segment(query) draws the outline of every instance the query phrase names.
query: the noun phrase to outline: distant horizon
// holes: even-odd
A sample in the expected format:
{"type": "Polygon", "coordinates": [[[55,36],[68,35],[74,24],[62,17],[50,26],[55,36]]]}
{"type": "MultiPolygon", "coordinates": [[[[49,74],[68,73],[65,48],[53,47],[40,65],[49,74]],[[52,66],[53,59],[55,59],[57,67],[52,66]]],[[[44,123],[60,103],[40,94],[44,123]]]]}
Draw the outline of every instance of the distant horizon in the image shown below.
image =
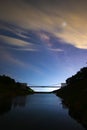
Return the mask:
{"type": "Polygon", "coordinates": [[[56,88],[58,87],[54,87],[50,86],[51,87],[46,86],[42,87],[41,86],[33,87],[30,86],[30,88],[34,90],[36,92],[51,92],[55,90],[57,90],[61,87],[56,88]]]}
{"type": "Polygon", "coordinates": [[[51,86],[50,85],[46,85],[42,86],[40,85],[36,85],[38,86],[27,86],[30,87],[42,87],[42,88],[46,87],[55,87],[56,88],[61,87],[61,85],[59,86],[55,86],[51,85],[51,86]]]}

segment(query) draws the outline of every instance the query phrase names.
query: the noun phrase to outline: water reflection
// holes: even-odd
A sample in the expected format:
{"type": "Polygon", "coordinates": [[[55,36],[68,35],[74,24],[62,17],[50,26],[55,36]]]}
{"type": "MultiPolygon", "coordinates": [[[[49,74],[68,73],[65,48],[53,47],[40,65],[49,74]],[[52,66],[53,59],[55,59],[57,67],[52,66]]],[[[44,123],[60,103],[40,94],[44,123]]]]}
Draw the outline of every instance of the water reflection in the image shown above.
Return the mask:
{"type": "Polygon", "coordinates": [[[33,129],[42,130],[66,130],[64,129],[71,130],[84,130],[84,129],[81,125],[76,122],[71,118],[70,117],[67,112],[68,112],[67,109],[63,108],[62,107],[60,98],[59,98],[54,94],[50,94],[50,93],[48,94],[36,94],[25,96],[18,96],[14,97],[12,96],[6,96],[1,98],[0,101],[0,127],[4,129],[20,130],[35,130],[33,129]]]}
{"type": "Polygon", "coordinates": [[[79,105],[77,110],[77,106],[76,108],[70,105],[66,104],[65,100],[61,100],[62,106],[64,109],[68,109],[68,113],[70,117],[71,117],[77,121],[79,123],[87,130],[87,119],[86,121],[87,115],[86,117],[87,114],[87,110],[86,113],[84,110],[84,112],[80,110],[79,105]],[[84,114],[85,113],[85,116],[84,114]]]}
{"type": "Polygon", "coordinates": [[[14,97],[10,95],[6,95],[8,96],[4,96],[0,97],[0,115],[2,115],[10,111],[11,111],[11,109],[19,106],[20,107],[25,107],[26,103],[26,96],[18,96],[14,97]]]}
{"type": "Polygon", "coordinates": [[[12,104],[13,102],[13,107],[17,107],[17,106],[21,107],[25,107],[26,103],[26,96],[18,96],[14,98],[12,104]]]}
{"type": "Polygon", "coordinates": [[[10,111],[11,110],[12,102],[12,98],[8,96],[3,97],[5,96],[1,97],[0,100],[0,115],[2,115],[10,111]]]}
{"type": "Polygon", "coordinates": [[[69,108],[69,114],[73,119],[77,120],[77,122],[78,122],[83,125],[83,127],[87,130],[87,120],[86,119],[87,118],[87,114],[85,113],[85,115],[83,114],[83,112],[80,111],[77,111],[78,110],[72,109],[72,108],[69,108]],[[86,117],[86,118],[85,117],[86,117]]]}

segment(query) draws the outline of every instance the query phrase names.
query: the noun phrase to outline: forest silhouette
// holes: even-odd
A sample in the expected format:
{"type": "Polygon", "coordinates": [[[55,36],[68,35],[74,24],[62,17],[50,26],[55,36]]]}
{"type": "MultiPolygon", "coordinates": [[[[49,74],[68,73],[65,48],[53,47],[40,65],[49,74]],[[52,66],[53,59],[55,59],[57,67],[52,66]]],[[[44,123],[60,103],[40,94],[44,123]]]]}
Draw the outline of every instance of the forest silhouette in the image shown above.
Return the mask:
{"type": "Polygon", "coordinates": [[[13,79],[8,76],[2,75],[0,77],[0,96],[9,95],[7,94],[16,95],[18,94],[19,95],[23,94],[22,95],[26,94],[30,94],[34,92],[31,88],[28,87],[26,83],[23,83],[17,82],[13,79]]]}
{"type": "Polygon", "coordinates": [[[69,110],[69,115],[74,118],[80,123],[87,129],[87,67],[83,67],[85,68],[81,68],[80,71],[79,71],[74,75],[66,80],[66,84],[68,84],[64,87],[61,87],[59,90],[55,91],[57,96],[61,97],[63,105],[64,106],[68,108],[69,110]]]}

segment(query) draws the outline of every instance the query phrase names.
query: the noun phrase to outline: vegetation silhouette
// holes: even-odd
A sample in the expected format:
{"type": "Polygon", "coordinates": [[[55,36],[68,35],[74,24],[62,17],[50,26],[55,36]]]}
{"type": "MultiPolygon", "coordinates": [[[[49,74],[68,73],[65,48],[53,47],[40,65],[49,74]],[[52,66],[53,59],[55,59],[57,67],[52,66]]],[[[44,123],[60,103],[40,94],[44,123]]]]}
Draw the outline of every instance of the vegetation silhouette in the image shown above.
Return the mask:
{"type": "Polygon", "coordinates": [[[63,99],[62,100],[63,105],[69,109],[69,115],[75,119],[80,123],[87,129],[87,67],[83,67],[85,68],[81,68],[80,71],[79,71],[74,75],[66,80],[66,84],[68,84],[64,87],[62,87],[58,90],[53,92],[57,93],[55,94],[63,99]]]}
{"type": "Polygon", "coordinates": [[[0,115],[2,115],[10,111],[12,107],[13,104],[13,107],[20,106],[22,107],[25,106],[26,100],[26,95],[28,94],[32,94],[35,92],[30,88],[28,87],[26,83],[23,83],[17,82],[13,79],[8,76],[4,75],[0,75],[0,115]]]}
{"type": "Polygon", "coordinates": [[[8,76],[3,75],[1,76],[0,77],[0,97],[4,96],[5,95],[11,94],[12,95],[18,95],[16,94],[20,95],[31,94],[34,92],[31,88],[28,87],[26,83],[23,83],[17,82],[13,79],[8,76]]]}

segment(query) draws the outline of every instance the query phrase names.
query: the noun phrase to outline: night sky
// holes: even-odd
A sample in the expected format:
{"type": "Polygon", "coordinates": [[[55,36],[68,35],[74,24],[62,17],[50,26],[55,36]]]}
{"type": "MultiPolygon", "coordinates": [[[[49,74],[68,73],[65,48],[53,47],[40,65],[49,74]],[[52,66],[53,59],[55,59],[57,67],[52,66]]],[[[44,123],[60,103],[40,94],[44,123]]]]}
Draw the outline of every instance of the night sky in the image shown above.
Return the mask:
{"type": "Polygon", "coordinates": [[[66,79],[71,76],[75,74],[81,68],[85,66],[86,66],[87,58],[87,0],[0,0],[0,75],[4,74],[9,76],[20,82],[25,82],[29,84],[27,85],[60,85],[61,82],[65,82],[66,79]]]}

